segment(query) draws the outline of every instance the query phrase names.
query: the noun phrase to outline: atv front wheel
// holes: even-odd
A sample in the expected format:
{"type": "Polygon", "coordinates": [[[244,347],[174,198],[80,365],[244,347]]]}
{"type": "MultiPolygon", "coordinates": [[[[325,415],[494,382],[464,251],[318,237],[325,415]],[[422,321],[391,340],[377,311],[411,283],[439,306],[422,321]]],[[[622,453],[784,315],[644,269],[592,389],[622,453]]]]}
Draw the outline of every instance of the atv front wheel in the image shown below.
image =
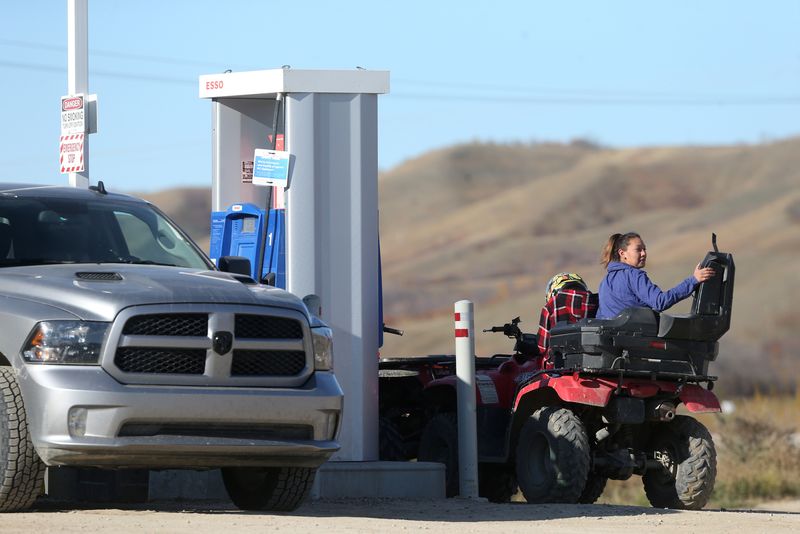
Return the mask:
{"type": "Polygon", "coordinates": [[[405,451],[405,447],[403,437],[397,427],[390,418],[383,416],[379,416],[379,459],[383,461],[404,461],[408,459],[405,451]]]}
{"type": "Polygon", "coordinates": [[[43,489],[45,466],[35,451],[28,429],[27,417],[18,383],[13,369],[9,367],[0,367],[0,512],[12,512],[24,510],[30,507],[43,489]]]}
{"type": "Polygon", "coordinates": [[[440,413],[433,417],[426,426],[421,437],[418,456],[419,461],[436,462],[445,464],[446,497],[456,497],[460,490],[458,459],[458,434],[457,417],[455,413],[440,413]]]}
{"type": "Polygon", "coordinates": [[[510,502],[511,498],[516,494],[518,488],[513,470],[513,468],[505,464],[494,464],[484,463],[479,465],[479,495],[494,503],[505,503],[510,502]]]}
{"type": "Polygon", "coordinates": [[[518,484],[528,503],[577,503],[586,485],[590,462],[590,449],[586,430],[581,420],[569,409],[551,406],[539,409],[526,421],[521,431],[516,450],[516,468],[518,484]]]}
{"type": "Polygon", "coordinates": [[[300,467],[231,467],[222,469],[223,482],[230,498],[237,507],[243,510],[276,511],[292,511],[299,507],[309,494],[315,478],[316,469],[300,467]]]}
{"type": "Polygon", "coordinates": [[[660,465],[647,471],[643,476],[644,490],[652,507],[697,510],[703,508],[708,501],[714,488],[716,473],[716,452],[711,435],[703,425],[691,417],[678,415],[669,423],[660,423],[656,427],[649,446],[660,465]]]}

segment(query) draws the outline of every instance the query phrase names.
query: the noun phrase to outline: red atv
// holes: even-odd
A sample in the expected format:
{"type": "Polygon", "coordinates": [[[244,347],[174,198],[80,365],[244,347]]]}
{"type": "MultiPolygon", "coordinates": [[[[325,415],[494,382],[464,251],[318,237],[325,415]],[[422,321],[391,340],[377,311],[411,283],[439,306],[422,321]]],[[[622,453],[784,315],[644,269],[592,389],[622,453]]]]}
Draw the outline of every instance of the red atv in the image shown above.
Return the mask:
{"type": "MultiPolygon", "coordinates": [[[[585,319],[573,324],[561,323],[552,328],[549,354],[540,356],[535,335],[520,332],[518,319],[490,330],[515,338],[515,354],[476,359],[479,493],[494,502],[507,502],[519,487],[528,503],[592,503],[600,497],[608,479],[622,480],[641,474],[647,496],[653,507],[700,509],[708,502],[716,479],[716,451],[708,430],[692,417],[675,414],[680,403],[691,413],[720,412],[719,401],[711,391],[716,377],[708,375],[708,364],[717,357],[718,339],[729,329],[735,270],[732,255],[719,252],[715,244],[702,263],[715,269],[716,276],[698,287],[690,315],[669,315],[644,308],[631,308],[612,320],[585,319]]],[[[447,496],[458,494],[458,468],[455,361],[453,356],[431,356],[424,358],[387,359],[380,362],[380,458],[390,460],[418,459],[445,463],[447,496]]]]}

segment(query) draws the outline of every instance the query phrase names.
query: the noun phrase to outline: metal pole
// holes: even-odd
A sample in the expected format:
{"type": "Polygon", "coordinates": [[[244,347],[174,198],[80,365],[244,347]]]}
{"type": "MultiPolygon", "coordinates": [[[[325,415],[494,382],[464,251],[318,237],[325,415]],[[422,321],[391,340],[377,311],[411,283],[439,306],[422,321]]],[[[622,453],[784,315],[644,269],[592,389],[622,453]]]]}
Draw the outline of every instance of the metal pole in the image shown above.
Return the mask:
{"type": "Polygon", "coordinates": [[[479,494],[478,489],[476,404],[475,353],[473,303],[467,299],[455,303],[455,336],[458,414],[458,428],[459,488],[461,497],[472,498],[477,498],[479,494]]]}
{"type": "MultiPolygon", "coordinates": [[[[68,25],[67,32],[68,48],[67,59],[68,66],[67,95],[75,95],[81,93],[88,94],[88,0],[67,0],[67,11],[68,25]]],[[[68,173],[69,184],[74,187],[89,188],[89,135],[84,135],[83,152],[84,171],[79,173],[72,172],[68,173]]]]}

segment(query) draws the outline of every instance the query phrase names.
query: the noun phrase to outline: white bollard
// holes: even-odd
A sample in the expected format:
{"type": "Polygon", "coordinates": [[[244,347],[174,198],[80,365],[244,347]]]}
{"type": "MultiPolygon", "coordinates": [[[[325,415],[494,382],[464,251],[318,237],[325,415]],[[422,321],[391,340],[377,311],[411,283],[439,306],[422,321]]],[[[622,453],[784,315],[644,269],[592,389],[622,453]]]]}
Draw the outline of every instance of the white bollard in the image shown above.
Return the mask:
{"type": "Polygon", "coordinates": [[[463,300],[455,303],[455,348],[456,358],[458,431],[459,485],[460,496],[468,498],[478,498],[478,472],[477,445],[475,355],[473,304],[470,300],[463,300]]]}

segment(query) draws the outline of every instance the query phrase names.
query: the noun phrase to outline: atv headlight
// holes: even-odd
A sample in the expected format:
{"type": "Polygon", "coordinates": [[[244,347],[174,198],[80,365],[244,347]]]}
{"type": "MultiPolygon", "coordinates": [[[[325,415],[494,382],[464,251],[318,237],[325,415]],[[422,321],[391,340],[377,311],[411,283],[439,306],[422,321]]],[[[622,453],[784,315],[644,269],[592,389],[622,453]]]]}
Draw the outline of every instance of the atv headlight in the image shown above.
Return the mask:
{"type": "Polygon", "coordinates": [[[31,333],[21,353],[27,363],[54,364],[94,365],[98,364],[104,340],[110,324],[103,322],[75,321],[45,321],[37,324],[31,333]]]}
{"type": "Polygon", "coordinates": [[[314,366],[315,370],[331,370],[333,367],[333,331],[328,327],[315,327],[311,329],[314,352],[314,366]]]}

